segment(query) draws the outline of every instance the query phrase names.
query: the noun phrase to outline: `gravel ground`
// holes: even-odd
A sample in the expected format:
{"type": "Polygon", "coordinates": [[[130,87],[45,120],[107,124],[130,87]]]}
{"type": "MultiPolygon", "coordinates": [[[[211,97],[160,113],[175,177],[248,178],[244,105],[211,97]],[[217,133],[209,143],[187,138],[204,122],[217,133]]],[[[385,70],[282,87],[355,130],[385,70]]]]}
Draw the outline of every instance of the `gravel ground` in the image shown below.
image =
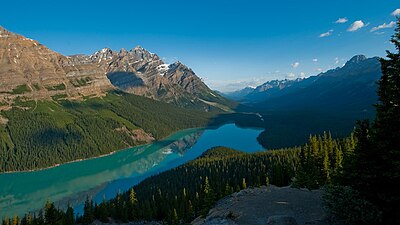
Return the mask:
{"type": "Polygon", "coordinates": [[[269,217],[274,216],[289,216],[294,218],[299,225],[304,224],[310,225],[314,224],[323,225],[328,224],[325,220],[325,214],[321,199],[322,191],[318,190],[311,191],[304,189],[298,189],[287,187],[277,187],[272,185],[267,187],[265,186],[258,188],[249,188],[233,194],[219,201],[216,205],[209,213],[205,219],[197,218],[191,225],[266,225],[269,217]]]}

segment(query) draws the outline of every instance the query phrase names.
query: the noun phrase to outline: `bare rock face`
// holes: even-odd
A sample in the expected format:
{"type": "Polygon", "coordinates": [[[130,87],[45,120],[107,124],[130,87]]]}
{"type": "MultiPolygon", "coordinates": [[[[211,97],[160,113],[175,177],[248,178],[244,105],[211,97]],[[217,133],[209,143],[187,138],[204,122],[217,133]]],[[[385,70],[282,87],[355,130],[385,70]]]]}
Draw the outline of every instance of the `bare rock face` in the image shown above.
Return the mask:
{"type": "Polygon", "coordinates": [[[55,95],[60,95],[73,98],[88,95],[100,95],[105,91],[113,88],[111,84],[104,74],[103,70],[96,64],[76,64],[71,58],[64,56],[49,49],[38,42],[10,32],[1,27],[0,29],[0,100],[15,98],[17,96],[24,96],[36,99],[45,99],[55,95]]]}
{"type": "Polygon", "coordinates": [[[272,216],[268,218],[267,225],[298,225],[296,221],[293,217],[284,215],[279,215],[275,216],[272,216]]]}
{"type": "Polygon", "coordinates": [[[315,224],[324,225],[328,224],[325,219],[325,213],[322,204],[321,196],[322,192],[318,190],[310,191],[303,189],[297,189],[288,187],[264,186],[259,188],[249,188],[233,194],[222,199],[210,210],[206,218],[198,218],[191,223],[193,225],[266,225],[294,225],[315,224]]]}
{"type": "Polygon", "coordinates": [[[162,222],[152,221],[138,221],[123,223],[119,222],[111,221],[108,223],[104,223],[100,221],[96,220],[90,224],[93,225],[163,225],[163,223],[162,222]]]}
{"type": "Polygon", "coordinates": [[[216,108],[227,109],[226,105],[232,103],[207,87],[202,81],[191,69],[179,62],[167,64],[160,59],[157,55],[146,50],[139,46],[129,51],[124,49],[117,51],[105,48],[90,55],[82,55],[64,56],[47,48],[38,42],[10,32],[0,26],[0,103],[10,105],[15,98],[20,96],[32,99],[48,99],[52,97],[72,99],[78,99],[84,96],[103,96],[107,90],[118,88],[127,92],[187,107],[194,106],[201,107],[206,110],[210,108],[216,108]]]}
{"type": "Polygon", "coordinates": [[[118,52],[107,48],[98,51],[91,55],[84,56],[80,55],[76,56],[72,56],[74,62],[81,64],[90,64],[97,63],[105,72],[113,85],[127,92],[171,103],[176,103],[180,105],[200,103],[204,105],[204,101],[212,101],[214,100],[221,101],[222,97],[215,92],[209,89],[199,77],[189,68],[180,62],[176,62],[172,64],[167,64],[160,59],[158,55],[154,54],[139,46],[129,51],[122,49],[118,52]]]}

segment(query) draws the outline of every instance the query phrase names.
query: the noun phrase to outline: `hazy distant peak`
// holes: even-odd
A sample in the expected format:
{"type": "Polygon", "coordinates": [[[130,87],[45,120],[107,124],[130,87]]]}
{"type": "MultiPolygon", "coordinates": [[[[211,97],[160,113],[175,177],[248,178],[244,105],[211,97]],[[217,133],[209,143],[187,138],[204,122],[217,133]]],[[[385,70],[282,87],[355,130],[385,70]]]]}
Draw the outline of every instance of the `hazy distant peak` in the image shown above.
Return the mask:
{"type": "Polygon", "coordinates": [[[368,58],[364,55],[357,55],[353,57],[345,64],[352,63],[357,64],[366,60],[368,58]]]}

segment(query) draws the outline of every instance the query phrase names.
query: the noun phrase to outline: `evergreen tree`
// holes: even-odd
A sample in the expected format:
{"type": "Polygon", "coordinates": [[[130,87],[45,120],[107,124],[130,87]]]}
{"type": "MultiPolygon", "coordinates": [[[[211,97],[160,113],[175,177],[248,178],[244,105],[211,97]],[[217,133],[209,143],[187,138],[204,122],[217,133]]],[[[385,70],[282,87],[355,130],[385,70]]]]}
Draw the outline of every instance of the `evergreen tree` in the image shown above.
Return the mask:
{"type": "Polygon", "coordinates": [[[71,206],[68,206],[68,207],[65,213],[64,220],[63,224],[66,225],[74,225],[75,223],[75,221],[73,209],[71,206]]]}
{"type": "Polygon", "coordinates": [[[377,168],[378,180],[372,184],[376,185],[374,189],[379,190],[376,200],[376,204],[383,210],[383,219],[388,223],[393,223],[400,224],[400,218],[396,215],[400,210],[400,195],[398,191],[400,184],[400,18],[398,18],[396,31],[391,40],[397,51],[394,53],[387,51],[387,59],[381,59],[382,76],[379,82],[379,86],[378,91],[379,101],[376,107],[376,118],[373,125],[372,139],[373,139],[375,151],[371,151],[380,155],[375,155],[382,164],[377,168]]]}
{"type": "Polygon", "coordinates": [[[6,217],[5,217],[2,222],[2,225],[10,225],[10,222],[8,218],[6,217]]]}
{"type": "Polygon", "coordinates": [[[58,224],[59,222],[59,214],[57,209],[55,208],[54,203],[48,201],[45,205],[45,213],[44,215],[45,225],[51,225],[58,224]]]}
{"type": "Polygon", "coordinates": [[[246,189],[247,188],[247,184],[245,178],[243,178],[242,181],[242,189],[246,189]]]}
{"type": "Polygon", "coordinates": [[[135,190],[132,187],[129,192],[129,204],[128,208],[129,214],[128,218],[132,220],[135,219],[137,217],[136,214],[137,206],[138,202],[135,190]]]}
{"type": "Polygon", "coordinates": [[[87,195],[84,205],[84,214],[82,220],[82,224],[87,225],[93,222],[95,218],[94,215],[94,209],[93,202],[87,195]]]}
{"type": "Polygon", "coordinates": [[[378,92],[379,100],[376,106],[376,117],[371,126],[368,121],[362,121],[358,122],[355,134],[358,141],[353,155],[346,166],[343,178],[343,184],[352,186],[351,187],[361,193],[362,197],[370,202],[383,212],[382,219],[383,224],[400,224],[400,218],[396,215],[400,210],[400,195],[398,191],[400,184],[400,18],[398,18],[397,26],[395,34],[392,38],[391,42],[395,45],[397,52],[393,53],[387,51],[387,59],[381,59],[382,76],[378,83],[378,92]]]}

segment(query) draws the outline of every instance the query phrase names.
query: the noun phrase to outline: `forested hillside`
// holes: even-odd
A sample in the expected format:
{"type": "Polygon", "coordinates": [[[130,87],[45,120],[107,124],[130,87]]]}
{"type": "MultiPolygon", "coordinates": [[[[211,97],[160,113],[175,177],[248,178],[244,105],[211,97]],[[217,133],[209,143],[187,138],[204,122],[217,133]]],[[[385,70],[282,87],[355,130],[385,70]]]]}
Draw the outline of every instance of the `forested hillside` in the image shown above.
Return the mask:
{"type": "MultiPolygon", "coordinates": [[[[255,187],[272,184],[279,186],[286,186],[292,183],[296,176],[300,182],[304,168],[311,170],[316,169],[308,164],[300,163],[303,156],[311,151],[321,159],[313,165],[319,167],[315,171],[319,183],[329,182],[329,174],[341,171],[343,159],[354,148],[355,140],[351,138],[340,140],[334,140],[328,134],[319,137],[315,136],[310,137],[310,141],[307,145],[300,147],[247,154],[236,150],[220,147],[208,150],[199,158],[174,169],[145,180],[128,192],[123,194],[108,202],[104,202],[93,208],[94,218],[105,220],[104,213],[110,217],[123,221],[139,219],[154,220],[166,220],[170,224],[178,224],[183,221],[188,222],[201,215],[205,215],[218,199],[237,191],[251,186],[255,187]],[[133,194],[136,200],[132,201],[133,194]]],[[[88,218],[84,216],[82,222],[88,218]]],[[[314,180],[314,175],[309,177],[314,180]]]]}
{"type": "Polygon", "coordinates": [[[361,119],[372,119],[375,115],[373,104],[377,101],[377,82],[382,74],[381,69],[381,65],[378,57],[368,58],[362,55],[357,55],[348,61],[345,65],[305,79],[273,81],[268,82],[254,89],[252,93],[247,95],[238,108],[237,111],[257,112],[263,116],[264,121],[263,126],[266,130],[258,137],[259,142],[266,148],[279,148],[300,145],[306,142],[310,134],[323,134],[324,131],[330,131],[334,137],[342,138],[347,136],[353,131],[355,122],[361,119]]]}
{"type": "MultiPolygon", "coordinates": [[[[118,194],[116,198],[109,201],[105,201],[100,204],[95,204],[88,198],[85,203],[84,215],[77,219],[76,223],[90,224],[95,218],[107,223],[110,218],[123,222],[137,220],[158,220],[165,221],[169,224],[176,224],[188,222],[201,215],[205,215],[218,199],[247,187],[273,184],[279,186],[285,186],[293,183],[298,186],[303,186],[303,182],[317,182],[321,185],[331,182],[329,178],[340,172],[343,165],[343,161],[353,150],[355,143],[355,139],[351,138],[340,140],[334,140],[327,134],[323,136],[311,136],[308,144],[301,147],[261,152],[250,154],[223,147],[218,147],[208,150],[199,158],[176,168],[148,178],[125,193],[118,194]],[[314,171],[313,173],[308,175],[308,171],[314,171]]],[[[51,219],[58,222],[68,220],[70,212],[57,211],[57,216],[51,219]]],[[[44,209],[44,217],[55,210],[54,205],[48,203],[44,209]]],[[[22,221],[35,217],[38,222],[43,221],[42,215],[28,214],[22,221]]]]}
{"type": "Polygon", "coordinates": [[[16,100],[11,111],[1,111],[0,115],[6,123],[0,124],[0,172],[9,171],[38,169],[74,160],[102,155],[121,149],[150,142],[154,140],[163,138],[178,130],[193,127],[206,126],[212,114],[180,108],[165,103],[134,95],[115,91],[109,93],[104,97],[89,98],[85,101],[67,101],[63,100],[47,101],[34,101],[21,98],[16,100]]]}

